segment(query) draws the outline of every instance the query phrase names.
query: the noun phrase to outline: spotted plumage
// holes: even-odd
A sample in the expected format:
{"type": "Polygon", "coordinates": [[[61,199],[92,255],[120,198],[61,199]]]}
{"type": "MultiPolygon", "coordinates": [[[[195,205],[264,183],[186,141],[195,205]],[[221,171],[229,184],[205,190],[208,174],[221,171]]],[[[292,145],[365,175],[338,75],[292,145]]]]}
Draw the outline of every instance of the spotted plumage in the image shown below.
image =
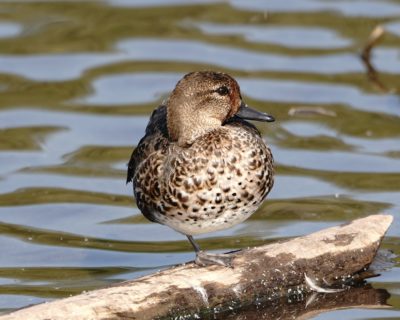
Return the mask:
{"type": "Polygon", "coordinates": [[[155,110],[152,115],[145,134],[132,154],[128,167],[127,183],[132,181],[137,205],[146,218],[152,221],[166,225],[181,233],[190,236],[224,229],[244,221],[258,208],[272,187],[273,183],[273,160],[271,152],[264,142],[256,127],[242,119],[246,117],[254,120],[273,121],[272,117],[248,108],[242,101],[239,87],[236,81],[227,74],[212,72],[195,72],[187,75],[179,82],[166,103],[155,110]]]}

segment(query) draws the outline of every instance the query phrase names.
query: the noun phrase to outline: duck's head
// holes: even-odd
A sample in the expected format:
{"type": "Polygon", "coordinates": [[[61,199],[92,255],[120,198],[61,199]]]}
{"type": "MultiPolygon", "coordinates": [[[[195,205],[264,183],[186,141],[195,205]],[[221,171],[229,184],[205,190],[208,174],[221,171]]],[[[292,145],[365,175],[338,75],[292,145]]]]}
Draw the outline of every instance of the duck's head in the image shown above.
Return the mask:
{"type": "Polygon", "coordinates": [[[198,137],[223,125],[229,119],[235,115],[244,119],[269,122],[274,121],[273,117],[265,113],[249,108],[242,100],[239,86],[235,79],[225,73],[206,71],[188,73],[179,81],[170,96],[167,103],[167,124],[170,137],[173,141],[177,141],[179,145],[183,147],[191,145],[198,137]]]}

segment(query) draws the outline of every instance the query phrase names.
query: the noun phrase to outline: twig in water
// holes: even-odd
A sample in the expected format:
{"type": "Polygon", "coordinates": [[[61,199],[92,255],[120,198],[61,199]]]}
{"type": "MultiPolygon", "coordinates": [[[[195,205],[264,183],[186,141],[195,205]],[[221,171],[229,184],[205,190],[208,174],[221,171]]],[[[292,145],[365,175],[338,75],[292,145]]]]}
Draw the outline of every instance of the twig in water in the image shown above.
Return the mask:
{"type": "Polygon", "coordinates": [[[369,37],[365,46],[362,51],[361,56],[362,60],[367,68],[367,75],[369,80],[376,86],[379,91],[386,93],[393,91],[393,89],[387,88],[379,78],[379,75],[377,71],[374,67],[371,62],[371,51],[378,43],[382,38],[386,30],[381,26],[379,25],[374,28],[369,37]]]}
{"type": "Polygon", "coordinates": [[[299,116],[319,115],[335,117],[336,117],[336,113],[335,112],[331,110],[327,110],[327,109],[322,107],[306,106],[299,106],[295,107],[292,107],[288,112],[289,116],[294,116],[301,115],[299,116]]]}

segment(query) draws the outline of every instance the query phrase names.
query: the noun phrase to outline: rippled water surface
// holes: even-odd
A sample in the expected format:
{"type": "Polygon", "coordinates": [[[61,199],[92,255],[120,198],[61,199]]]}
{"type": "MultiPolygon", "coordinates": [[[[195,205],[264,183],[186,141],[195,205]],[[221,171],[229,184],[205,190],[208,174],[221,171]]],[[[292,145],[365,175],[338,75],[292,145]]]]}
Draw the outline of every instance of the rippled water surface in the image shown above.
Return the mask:
{"type": "MultiPolygon", "coordinates": [[[[182,75],[192,70],[211,69],[229,72],[239,80],[246,103],[277,117],[275,124],[257,124],[273,151],[277,166],[276,184],[267,201],[248,221],[231,229],[200,237],[200,245],[211,250],[230,250],[309,233],[320,229],[379,212],[391,213],[396,218],[383,243],[383,248],[392,250],[398,257],[400,250],[400,1],[379,0],[213,1],[110,0],[106,1],[0,1],[0,313],[32,304],[68,296],[149,273],[193,258],[191,247],[181,235],[163,226],[147,222],[139,212],[132,197],[131,185],[125,186],[126,165],[133,147],[142,136],[150,113],[168,94],[182,75]],[[387,30],[384,37],[372,53],[372,63],[377,72],[369,76],[359,54],[371,31],[379,24],[387,30]]],[[[353,310],[328,311],[316,315],[314,319],[400,319],[400,260],[395,256],[393,265],[383,270],[381,276],[370,280],[374,288],[387,290],[391,296],[388,301],[392,308],[372,310],[361,306],[353,310]]]]}

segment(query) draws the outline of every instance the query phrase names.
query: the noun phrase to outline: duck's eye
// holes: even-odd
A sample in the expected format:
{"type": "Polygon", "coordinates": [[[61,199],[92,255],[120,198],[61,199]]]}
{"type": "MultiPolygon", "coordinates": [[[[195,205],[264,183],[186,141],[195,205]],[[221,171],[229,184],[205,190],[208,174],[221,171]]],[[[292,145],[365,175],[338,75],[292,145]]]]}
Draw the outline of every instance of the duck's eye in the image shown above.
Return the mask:
{"type": "Polygon", "coordinates": [[[229,94],[229,88],[225,86],[222,86],[217,89],[216,90],[216,91],[219,95],[224,96],[228,94],[229,94]]]}

